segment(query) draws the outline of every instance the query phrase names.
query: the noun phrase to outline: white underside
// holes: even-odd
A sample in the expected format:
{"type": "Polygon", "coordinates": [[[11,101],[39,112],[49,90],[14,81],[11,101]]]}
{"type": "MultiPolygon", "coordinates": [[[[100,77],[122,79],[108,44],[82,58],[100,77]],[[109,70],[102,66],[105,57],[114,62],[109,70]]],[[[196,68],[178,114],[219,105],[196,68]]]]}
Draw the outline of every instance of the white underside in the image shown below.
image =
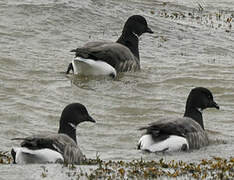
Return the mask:
{"type": "Polygon", "coordinates": [[[174,135],[171,135],[166,139],[162,141],[156,143],[153,139],[151,135],[150,134],[146,134],[141,137],[138,143],[140,145],[140,149],[142,150],[146,150],[152,152],[159,152],[163,151],[167,152],[174,151],[181,151],[182,145],[183,147],[185,143],[187,145],[187,149],[189,149],[189,145],[187,139],[183,137],[174,135]]]}
{"type": "Polygon", "coordinates": [[[63,156],[59,153],[56,151],[50,149],[44,148],[46,149],[35,150],[31,150],[27,148],[21,147],[15,147],[13,148],[16,153],[16,155],[15,160],[17,164],[27,164],[36,163],[40,164],[49,163],[63,162],[64,160],[63,156]]]}
{"type": "Polygon", "coordinates": [[[72,62],[73,67],[74,71],[74,74],[79,74],[87,76],[91,75],[96,76],[102,75],[107,76],[108,76],[111,74],[113,74],[115,78],[116,74],[116,70],[110,65],[105,62],[101,61],[95,61],[91,59],[85,59],[78,57],[76,57],[72,62]]]}

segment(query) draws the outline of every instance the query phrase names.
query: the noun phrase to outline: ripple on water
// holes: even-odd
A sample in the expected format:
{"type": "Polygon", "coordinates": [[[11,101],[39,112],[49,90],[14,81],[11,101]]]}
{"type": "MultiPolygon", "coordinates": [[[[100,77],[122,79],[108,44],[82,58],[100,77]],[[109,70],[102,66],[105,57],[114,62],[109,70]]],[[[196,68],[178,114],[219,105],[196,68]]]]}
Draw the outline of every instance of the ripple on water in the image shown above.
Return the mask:
{"type": "MultiPolygon", "coordinates": [[[[96,124],[85,123],[80,125],[77,129],[78,142],[86,155],[95,158],[97,152],[102,159],[113,160],[119,159],[124,160],[140,159],[142,157],[147,160],[157,160],[162,158],[169,160],[197,161],[212,156],[222,156],[227,157],[233,155],[233,110],[234,106],[233,41],[233,30],[227,31],[227,19],[233,12],[233,0],[228,0],[224,2],[206,0],[204,12],[197,12],[197,4],[193,1],[177,1],[171,0],[167,3],[159,1],[141,1],[137,0],[125,1],[77,1],[63,0],[35,1],[27,0],[19,1],[13,0],[11,1],[1,1],[0,12],[1,17],[0,26],[0,66],[0,98],[1,102],[0,115],[0,139],[2,146],[2,150],[9,150],[12,145],[18,145],[18,142],[11,142],[10,138],[26,136],[45,131],[57,132],[59,118],[62,110],[68,103],[77,102],[83,103],[97,122],[96,124]],[[143,153],[136,150],[136,145],[141,133],[136,129],[163,116],[174,117],[179,117],[183,116],[187,96],[192,87],[203,86],[211,89],[217,102],[220,106],[220,110],[208,110],[203,113],[205,126],[211,138],[214,143],[206,147],[186,153],[154,154],[143,153]],[[132,14],[140,14],[145,16],[149,22],[149,26],[156,32],[152,35],[144,34],[140,40],[141,72],[122,73],[115,80],[75,76],[66,76],[64,72],[73,56],[69,51],[90,41],[101,39],[115,41],[121,33],[124,21],[132,14]],[[221,13],[221,20],[216,19],[216,13],[221,13]],[[210,26],[213,20],[214,26],[210,26]]],[[[4,170],[0,167],[4,179],[18,179],[19,177],[35,179],[41,179],[41,165],[35,165],[24,172],[26,166],[15,166],[13,174],[9,168],[4,170]]],[[[52,172],[58,172],[58,179],[66,179],[67,175],[56,165],[45,165],[52,172]]]]}

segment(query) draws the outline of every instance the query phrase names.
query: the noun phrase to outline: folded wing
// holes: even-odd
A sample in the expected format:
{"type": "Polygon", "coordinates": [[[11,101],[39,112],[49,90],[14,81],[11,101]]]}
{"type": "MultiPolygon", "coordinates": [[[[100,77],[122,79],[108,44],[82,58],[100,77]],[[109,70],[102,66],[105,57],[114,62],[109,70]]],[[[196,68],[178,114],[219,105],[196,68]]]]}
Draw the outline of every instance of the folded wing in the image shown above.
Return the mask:
{"type": "Polygon", "coordinates": [[[70,52],[76,52],[76,57],[81,57],[85,59],[92,59],[98,61],[103,61],[109,64],[116,69],[117,72],[135,71],[140,69],[140,65],[138,60],[131,52],[127,47],[118,43],[106,42],[92,42],[85,44],[85,46],[80,48],[75,49],[70,52]]]}
{"type": "Polygon", "coordinates": [[[169,119],[162,119],[156,122],[149,124],[149,126],[143,127],[139,129],[142,130],[146,129],[146,134],[150,134],[155,142],[157,142],[162,141],[166,139],[171,135],[175,135],[180,136],[186,138],[189,144],[189,148],[192,149],[197,149],[203,146],[208,145],[209,141],[206,133],[198,123],[193,120],[194,119],[183,117],[185,118],[169,119]]]}
{"type": "MultiPolygon", "coordinates": [[[[30,150],[34,150],[34,152],[41,152],[38,150],[49,149],[55,151],[61,154],[63,157],[65,163],[81,164],[85,157],[82,153],[80,149],[77,145],[71,138],[64,134],[50,134],[46,135],[36,135],[24,138],[15,138],[11,140],[22,140],[21,145],[21,147],[26,148],[30,150]]],[[[24,149],[24,153],[25,155],[25,151],[29,156],[35,156],[32,151],[28,151],[31,153],[28,153],[24,149]]]]}

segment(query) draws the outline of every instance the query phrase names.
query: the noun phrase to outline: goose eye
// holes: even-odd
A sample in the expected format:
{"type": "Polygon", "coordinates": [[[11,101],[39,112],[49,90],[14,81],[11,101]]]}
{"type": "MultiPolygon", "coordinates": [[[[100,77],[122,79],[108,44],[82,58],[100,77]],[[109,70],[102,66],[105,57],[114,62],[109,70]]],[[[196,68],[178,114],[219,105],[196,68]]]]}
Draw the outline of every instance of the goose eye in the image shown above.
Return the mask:
{"type": "Polygon", "coordinates": [[[211,95],[208,95],[209,100],[210,99],[213,99],[211,95]]]}

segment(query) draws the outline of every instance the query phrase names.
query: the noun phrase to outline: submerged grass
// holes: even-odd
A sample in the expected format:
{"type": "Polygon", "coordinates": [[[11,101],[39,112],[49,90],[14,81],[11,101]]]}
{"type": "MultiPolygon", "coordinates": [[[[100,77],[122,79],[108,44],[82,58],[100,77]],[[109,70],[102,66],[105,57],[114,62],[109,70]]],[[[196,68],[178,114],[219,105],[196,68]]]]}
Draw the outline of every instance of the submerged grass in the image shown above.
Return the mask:
{"type": "MultiPolygon", "coordinates": [[[[97,155],[97,159],[87,159],[81,166],[87,165],[87,171],[82,170],[79,165],[64,164],[63,166],[69,169],[69,172],[66,172],[67,176],[78,179],[129,179],[142,179],[165,178],[172,178],[207,179],[232,179],[234,176],[234,157],[227,158],[215,157],[208,159],[202,159],[201,161],[194,163],[173,160],[168,162],[163,159],[158,160],[146,161],[142,159],[138,160],[126,161],[102,161],[97,155]]],[[[8,152],[0,152],[0,164],[12,164],[13,160],[8,152]]],[[[43,170],[42,175],[46,178],[48,171],[43,170]]]]}

